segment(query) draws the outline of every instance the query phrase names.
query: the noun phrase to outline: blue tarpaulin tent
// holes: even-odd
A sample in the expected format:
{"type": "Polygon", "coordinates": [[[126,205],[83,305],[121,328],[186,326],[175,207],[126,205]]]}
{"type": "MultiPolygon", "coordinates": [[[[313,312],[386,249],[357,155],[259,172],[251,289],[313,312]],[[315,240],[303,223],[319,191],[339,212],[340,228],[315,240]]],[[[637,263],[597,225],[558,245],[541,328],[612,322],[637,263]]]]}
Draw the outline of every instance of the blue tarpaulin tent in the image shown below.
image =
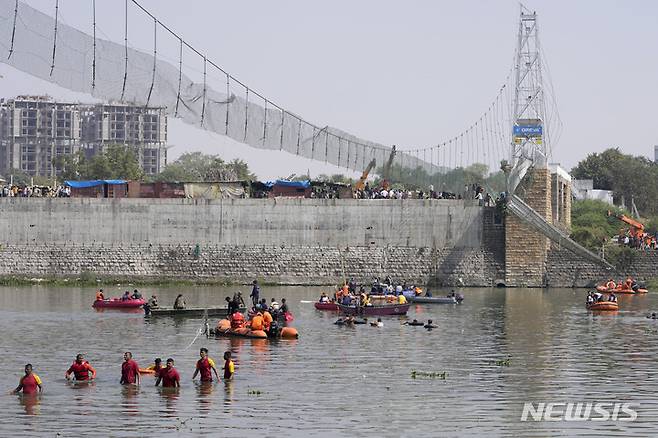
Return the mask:
{"type": "Polygon", "coordinates": [[[271,180],[264,184],[270,188],[276,185],[278,186],[298,188],[306,189],[310,187],[310,180],[298,181],[277,180],[273,182],[271,180]]]}
{"type": "Polygon", "coordinates": [[[67,180],[63,183],[68,186],[74,188],[86,188],[99,186],[104,184],[115,185],[125,184],[128,182],[125,180],[98,180],[76,181],[67,180]]]}

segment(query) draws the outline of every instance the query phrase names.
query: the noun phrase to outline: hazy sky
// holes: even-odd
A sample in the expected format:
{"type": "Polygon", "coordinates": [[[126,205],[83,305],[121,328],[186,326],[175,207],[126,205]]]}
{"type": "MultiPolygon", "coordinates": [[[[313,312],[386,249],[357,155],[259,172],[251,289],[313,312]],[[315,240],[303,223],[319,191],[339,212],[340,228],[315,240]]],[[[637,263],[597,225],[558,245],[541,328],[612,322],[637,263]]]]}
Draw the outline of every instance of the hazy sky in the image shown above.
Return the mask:
{"type": "MultiPolygon", "coordinates": [[[[413,149],[437,144],[470,126],[489,105],[509,72],[516,43],[519,7],[517,1],[381,1],[369,0],[297,1],[141,0],[142,4],[239,79],[287,109],[320,126],[330,125],[371,140],[413,149]]],[[[569,169],[587,154],[617,145],[625,152],[653,158],[653,145],[658,143],[655,126],[658,120],[658,1],[581,1],[526,1],[525,6],[538,12],[541,40],[551,72],[564,131],[551,159],[569,169]]],[[[296,173],[337,171],[320,164],[283,153],[253,149],[218,135],[201,131],[170,119],[169,142],[171,159],[191,149],[219,154],[226,158],[244,158],[262,179],[296,173]]],[[[0,64],[0,96],[47,93],[59,98],[89,100],[0,64]]],[[[121,43],[123,39],[123,0],[97,0],[99,36],[121,43]]],[[[91,28],[90,0],[60,0],[61,20],[86,32],[91,28]]],[[[151,28],[145,20],[131,29],[132,44],[149,50],[151,28]]],[[[52,15],[55,0],[28,0],[29,4],[52,15]]]]}

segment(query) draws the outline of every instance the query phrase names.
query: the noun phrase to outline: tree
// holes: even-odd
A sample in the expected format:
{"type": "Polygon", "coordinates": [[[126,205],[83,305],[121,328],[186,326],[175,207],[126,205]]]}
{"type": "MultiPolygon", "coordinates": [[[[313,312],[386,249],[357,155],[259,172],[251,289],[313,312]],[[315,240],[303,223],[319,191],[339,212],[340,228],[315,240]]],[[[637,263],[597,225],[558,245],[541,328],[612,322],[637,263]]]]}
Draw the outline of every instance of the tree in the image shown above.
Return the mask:
{"type": "Polygon", "coordinates": [[[239,159],[235,159],[228,163],[224,162],[218,155],[209,155],[198,152],[184,153],[175,161],[167,165],[163,171],[154,178],[159,181],[175,181],[198,182],[224,181],[239,180],[253,180],[257,177],[250,172],[247,163],[239,159]]]}
{"type": "Polygon", "coordinates": [[[11,181],[13,176],[13,184],[20,186],[30,185],[32,179],[31,175],[24,171],[19,169],[11,168],[7,173],[5,177],[7,179],[7,183],[11,181]]]}
{"type": "Polygon", "coordinates": [[[130,147],[122,145],[108,145],[104,152],[95,155],[90,158],[86,157],[83,151],[79,151],[74,154],[62,155],[53,159],[53,164],[59,172],[60,178],[74,180],[113,179],[142,180],[144,175],[133,149],[130,147]]]}
{"type": "Polygon", "coordinates": [[[655,200],[658,196],[658,165],[644,157],[638,157],[621,153],[618,148],[610,148],[601,153],[590,154],[573,168],[571,174],[577,179],[593,179],[594,189],[613,190],[615,201],[629,203],[633,200],[641,213],[648,214],[658,214],[658,204],[655,200]]]}

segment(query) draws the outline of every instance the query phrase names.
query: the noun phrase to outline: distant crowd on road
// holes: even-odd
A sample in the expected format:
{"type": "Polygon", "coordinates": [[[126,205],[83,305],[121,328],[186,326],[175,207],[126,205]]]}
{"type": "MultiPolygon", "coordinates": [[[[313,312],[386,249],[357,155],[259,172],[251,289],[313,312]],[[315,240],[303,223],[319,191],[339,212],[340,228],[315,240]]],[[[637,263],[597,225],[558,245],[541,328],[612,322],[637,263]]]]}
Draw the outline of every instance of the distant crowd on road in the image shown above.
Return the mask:
{"type": "Polygon", "coordinates": [[[34,185],[30,186],[8,185],[3,185],[0,190],[0,197],[70,197],[71,193],[70,187],[61,185],[55,188],[48,186],[40,186],[34,185]]]}

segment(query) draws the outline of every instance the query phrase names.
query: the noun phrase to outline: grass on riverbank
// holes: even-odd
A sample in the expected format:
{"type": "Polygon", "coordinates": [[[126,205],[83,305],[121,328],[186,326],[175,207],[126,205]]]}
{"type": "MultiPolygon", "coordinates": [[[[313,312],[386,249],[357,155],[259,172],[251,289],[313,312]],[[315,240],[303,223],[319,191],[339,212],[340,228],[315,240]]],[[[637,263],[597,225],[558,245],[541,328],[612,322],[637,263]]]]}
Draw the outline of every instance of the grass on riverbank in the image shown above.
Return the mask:
{"type": "MultiPolygon", "coordinates": [[[[184,286],[196,285],[211,286],[239,286],[251,284],[249,283],[230,282],[223,279],[202,278],[192,279],[170,278],[128,277],[121,277],[86,275],[84,273],[78,276],[64,277],[45,276],[41,277],[7,276],[0,276],[0,286],[21,286],[42,285],[66,287],[82,287],[110,285],[156,286],[160,285],[175,286],[179,285],[184,286]]],[[[273,284],[258,281],[261,286],[274,286],[277,284],[273,284]]]]}

